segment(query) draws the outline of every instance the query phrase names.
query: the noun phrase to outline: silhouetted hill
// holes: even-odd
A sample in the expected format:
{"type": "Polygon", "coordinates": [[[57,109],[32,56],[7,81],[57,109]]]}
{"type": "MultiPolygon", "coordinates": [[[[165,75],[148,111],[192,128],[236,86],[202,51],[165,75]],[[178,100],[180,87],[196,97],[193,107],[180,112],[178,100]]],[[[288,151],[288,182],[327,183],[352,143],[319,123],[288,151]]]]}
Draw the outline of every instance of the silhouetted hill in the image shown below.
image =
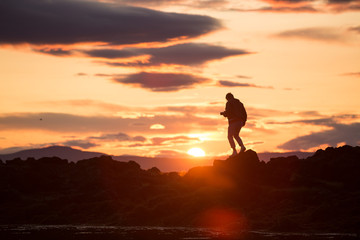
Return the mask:
{"type": "MultiPolygon", "coordinates": [[[[187,170],[192,167],[199,165],[212,165],[212,158],[200,158],[194,159],[193,157],[189,156],[181,158],[177,157],[146,157],[130,155],[121,155],[119,156],[112,156],[113,160],[129,162],[130,161],[135,161],[140,164],[143,169],[149,169],[155,166],[159,168],[162,172],[182,171],[187,170]]],[[[91,152],[74,149],[70,147],[64,146],[53,146],[49,147],[34,149],[25,150],[9,154],[0,154],[0,160],[4,161],[13,159],[18,158],[24,160],[28,158],[33,158],[37,159],[45,157],[58,157],[62,159],[66,159],[72,162],[76,162],[83,159],[87,159],[101,156],[106,154],[98,152],[91,152]]]]}
{"type": "Polygon", "coordinates": [[[62,146],[51,146],[49,147],[41,148],[24,150],[17,152],[9,154],[0,154],[0,159],[5,160],[10,160],[16,158],[25,159],[29,158],[33,158],[37,159],[45,157],[57,157],[71,161],[76,161],[89,158],[98,157],[105,154],[97,152],[91,152],[74,149],[70,147],[62,146]]]}
{"type": "Polygon", "coordinates": [[[256,152],[249,150],[235,157],[224,160],[215,160],[213,166],[197,167],[190,169],[183,177],[176,173],[162,173],[157,167],[145,171],[135,162],[121,162],[113,160],[109,155],[79,161],[75,163],[55,157],[23,160],[17,159],[0,164],[0,224],[27,224],[31,223],[52,224],[91,224],[205,226],[238,229],[236,230],[263,229],[281,231],[312,231],[357,232],[360,221],[360,147],[345,146],[338,148],[330,148],[318,151],[312,156],[302,160],[295,156],[274,158],[267,162],[259,161],[256,152]]]}
{"type": "MultiPolygon", "coordinates": [[[[193,167],[201,165],[202,166],[211,166],[213,161],[213,157],[196,158],[195,160],[192,156],[182,157],[146,157],[130,155],[122,155],[118,156],[112,156],[114,160],[123,161],[134,161],[140,164],[143,169],[149,169],[155,166],[164,172],[181,171],[186,171],[193,167]]],[[[25,150],[9,154],[0,154],[0,159],[4,161],[19,158],[25,160],[28,158],[33,158],[37,159],[45,157],[58,157],[62,159],[66,159],[73,162],[77,162],[79,160],[107,155],[99,152],[91,152],[74,149],[66,146],[52,146],[43,148],[25,150]]],[[[306,158],[313,154],[309,152],[291,152],[277,153],[266,152],[262,153],[258,153],[259,159],[266,162],[275,157],[284,157],[294,155],[298,156],[300,158],[306,158]]]]}

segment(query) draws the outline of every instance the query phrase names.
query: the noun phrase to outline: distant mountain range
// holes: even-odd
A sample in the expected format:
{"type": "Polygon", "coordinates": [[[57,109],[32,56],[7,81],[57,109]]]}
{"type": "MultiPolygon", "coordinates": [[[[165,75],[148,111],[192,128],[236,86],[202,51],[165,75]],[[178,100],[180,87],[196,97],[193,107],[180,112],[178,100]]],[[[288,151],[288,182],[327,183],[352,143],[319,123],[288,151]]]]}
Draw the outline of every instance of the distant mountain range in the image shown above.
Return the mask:
{"type": "MultiPolygon", "coordinates": [[[[194,159],[194,157],[183,158],[169,157],[154,157],[156,158],[130,155],[121,155],[119,156],[111,156],[114,160],[126,162],[131,161],[135,161],[144,169],[149,169],[153,167],[156,167],[164,172],[181,171],[186,171],[191,168],[197,166],[208,166],[212,165],[214,159],[224,159],[227,157],[212,157],[198,158],[194,159]]],[[[43,157],[58,157],[62,159],[66,159],[72,162],[76,162],[80,160],[93,158],[108,154],[97,152],[84,151],[65,146],[51,146],[49,147],[25,150],[24,150],[9,154],[0,154],[0,160],[4,161],[19,158],[23,160],[30,158],[39,159],[43,157]]],[[[272,158],[292,156],[294,155],[301,159],[305,159],[313,154],[312,152],[288,152],[282,153],[270,152],[258,153],[259,160],[267,162],[272,158]]]]}

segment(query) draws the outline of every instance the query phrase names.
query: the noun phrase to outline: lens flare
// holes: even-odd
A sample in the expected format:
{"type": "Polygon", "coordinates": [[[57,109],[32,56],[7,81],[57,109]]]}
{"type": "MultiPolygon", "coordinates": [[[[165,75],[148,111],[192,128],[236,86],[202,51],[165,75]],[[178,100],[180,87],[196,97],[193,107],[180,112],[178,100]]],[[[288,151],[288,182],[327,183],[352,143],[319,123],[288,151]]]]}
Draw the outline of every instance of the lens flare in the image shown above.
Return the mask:
{"type": "Polygon", "coordinates": [[[238,210],[220,207],[216,207],[214,208],[210,208],[199,214],[198,218],[196,223],[201,227],[205,227],[226,233],[230,234],[232,232],[242,232],[248,230],[248,224],[247,220],[244,215],[239,212],[238,210]]]}

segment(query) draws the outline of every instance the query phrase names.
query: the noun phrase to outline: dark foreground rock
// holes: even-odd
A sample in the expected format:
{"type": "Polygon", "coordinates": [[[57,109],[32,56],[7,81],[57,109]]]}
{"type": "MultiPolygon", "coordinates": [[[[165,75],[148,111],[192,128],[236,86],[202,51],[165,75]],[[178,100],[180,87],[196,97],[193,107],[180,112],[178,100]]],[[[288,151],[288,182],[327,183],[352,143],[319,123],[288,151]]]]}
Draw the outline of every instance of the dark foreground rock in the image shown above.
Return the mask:
{"type": "Polygon", "coordinates": [[[360,225],[360,147],[345,146],[338,148],[330,148],[318,151],[312,156],[306,159],[299,159],[295,156],[276,158],[266,163],[259,161],[256,152],[249,150],[235,157],[222,161],[215,160],[213,167],[197,167],[190,170],[182,177],[177,173],[161,173],[156,167],[145,171],[135,162],[120,162],[112,160],[108,155],[72,163],[58,158],[29,159],[25,160],[16,159],[0,164],[0,224],[57,224],[134,225],[189,226],[202,226],[242,230],[265,229],[275,231],[310,231],[357,232],[360,225]]]}

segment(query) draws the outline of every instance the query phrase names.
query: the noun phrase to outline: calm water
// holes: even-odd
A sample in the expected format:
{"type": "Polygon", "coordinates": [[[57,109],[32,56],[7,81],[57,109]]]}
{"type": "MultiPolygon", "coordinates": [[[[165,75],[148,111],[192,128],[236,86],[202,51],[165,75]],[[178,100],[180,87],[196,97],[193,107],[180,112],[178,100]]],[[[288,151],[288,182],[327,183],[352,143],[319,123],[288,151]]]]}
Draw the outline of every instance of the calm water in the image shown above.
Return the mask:
{"type": "Polygon", "coordinates": [[[123,239],[130,240],[214,240],[234,240],[238,239],[245,240],[328,240],[354,240],[360,238],[355,234],[348,234],[326,233],[319,234],[293,233],[285,233],[257,232],[255,231],[246,233],[224,232],[201,228],[171,227],[130,227],[108,226],[94,226],[50,225],[4,225],[0,227],[0,239],[3,240],[98,240],[119,240],[123,239]]]}

